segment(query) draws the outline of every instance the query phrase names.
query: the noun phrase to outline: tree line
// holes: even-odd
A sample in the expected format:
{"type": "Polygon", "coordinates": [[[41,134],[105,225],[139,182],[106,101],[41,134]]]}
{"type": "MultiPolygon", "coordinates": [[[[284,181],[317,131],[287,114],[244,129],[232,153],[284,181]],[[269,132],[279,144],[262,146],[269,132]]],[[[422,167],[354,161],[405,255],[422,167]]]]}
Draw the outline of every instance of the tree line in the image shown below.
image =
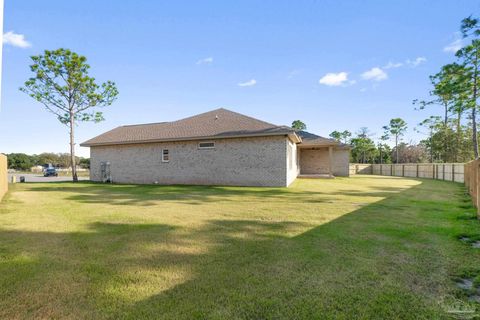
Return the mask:
{"type": "MultiPolygon", "coordinates": [[[[368,128],[362,127],[354,134],[348,130],[331,132],[330,137],[338,141],[351,146],[351,161],[361,163],[381,163],[434,162],[438,163],[465,162],[479,158],[478,133],[478,100],[480,92],[480,19],[471,16],[461,21],[460,29],[463,39],[464,46],[456,52],[454,61],[441,67],[439,71],[430,77],[431,87],[428,99],[415,99],[413,103],[415,110],[429,110],[432,114],[422,121],[413,128],[416,132],[425,134],[426,138],[417,143],[405,143],[402,139],[407,129],[407,124],[402,118],[393,118],[387,125],[383,126],[383,134],[374,139],[368,128]]],[[[305,130],[307,125],[297,119],[291,126],[296,129],[305,130]]]]}
{"type": "Polygon", "coordinates": [[[415,107],[420,110],[432,110],[432,115],[420,123],[420,127],[427,132],[428,138],[423,141],[428,149],[430,162],[466,162],[479,157],[477,120],[480,73],[480,20],[471,16],[462,20],[460,30],[463,38],[464,46],[456,52],[454,61],[441,67],[439,72],[430,77],[432,87],[427,100],[414,100],[415,107]]]}
{"type": "MultiPolygon", "coordinates": [[[[408,142],[402,141],[408,127],[406,121],[401,118],[392,118],[388,124],[382,127],[382,134],[375,140],[375,134],[366,127],[361,127],[357,132],[353,133],[349,130],[339,131],[335,130],[329,134],[329,137],[341,143],[351,146],[350,161],[356,163],[375,163],[379,164],[400,163],[416,163],[429,162],[429,148],[427,143],[423,140],[419,143],[408,142]],[[388,143],[392,143],[393,147],[388,143]]],[[[296,130],[307,130],[306,124],[299,120],[295,120],[292,124],[292,128],[296,130]]]]}
{"type": "Polygon", "coordinates": [[[426,147],[422,144],[405,143],[402,139],[408,127],[406,122],[400,118],[392,118],[388,124],[382,127],[383,133],[375,142],[373,135],[367,127],[362,127],[354,134],[348,130],[331,132],[329,136],[337,141],[351,146],[350,161],[358,163],[408,163],[425,162],[426,158],[426,147]],[[389,145],[389,140],[394,144],[393,148],[389,145]]]}
{"type": "MultiPolygon", "coordinates": [[[[337,141],[351,146],[351,162],[362,163],[423,162],[426,158],[426,152],[424,144],[407,144],[401,140],[407,129],[407,124],[402,118],[394,118],[386,125],[382,127],[383,133],[380,137],[377,142],[373,139],[373,135],[367,127],[362,127],[354,134],[348,130],[331,132],[329,136],[337,141]],[[393,148],[387,143],[390,139],[394,144],[393,148]]],[[[296,130],[307,130],[306,124],[299,120],[292,121],[292,128],[296,130]]]]}
{"type": "MultiPolygon", "coordinates": [[[[71,159],[69,153],[43,153],[36,155],[30,155],[22,153],[11,153],[7,154],[8,168],[12,169],[25,171],[30,169],[35,166],[40,166],[51,165],[55,167],[62,168],[70,168],[71,159]]],[[[90,159],[88,158],[76,157],[76,163],[82,168],[88,169],[90,166],[90,159]]]]}

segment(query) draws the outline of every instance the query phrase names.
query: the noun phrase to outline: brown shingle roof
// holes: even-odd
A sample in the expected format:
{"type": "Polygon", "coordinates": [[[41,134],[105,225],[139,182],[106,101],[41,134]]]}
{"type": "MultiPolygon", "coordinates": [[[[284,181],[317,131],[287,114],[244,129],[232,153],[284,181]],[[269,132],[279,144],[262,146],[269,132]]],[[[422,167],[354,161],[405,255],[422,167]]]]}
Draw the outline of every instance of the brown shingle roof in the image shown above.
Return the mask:
{"type": "Polygon", "coordinates": [[[192,140],[196,140],[204,138],[221,138],[251,136],[284,135],[295,135],[293,130],[286,126],[279,126],[221,108],[216,110],[211,111],[176,121],[136,125],[121,126],[100,135],[82,143],[81,146],[86,146],[105,145],[150,142],[192,140]]]}
{"type": "Polygon", "coordinates": [[[297,135],[301,137],[302,141],[300,145],[301,146],[333,146],[331,145],[346,148],[350,147],[349,146],[333,139],[323,137],[304,131],[299,131],[298,130],[297,135]]]}

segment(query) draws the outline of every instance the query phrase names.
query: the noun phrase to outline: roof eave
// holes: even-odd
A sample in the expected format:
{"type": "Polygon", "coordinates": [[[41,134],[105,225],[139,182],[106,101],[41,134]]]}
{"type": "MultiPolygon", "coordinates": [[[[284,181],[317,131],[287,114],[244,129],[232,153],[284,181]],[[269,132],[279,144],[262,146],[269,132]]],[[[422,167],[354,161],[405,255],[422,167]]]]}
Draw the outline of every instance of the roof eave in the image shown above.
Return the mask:
{"type": "MultiPolygon", "coordinates": [[[[276,136],[285,136],[285,135],[289,136],[293,133],[290,131],[281,131],[273,133],[252,134],[232,135],[226,135],[222,136],[220,135],[212,136],[190,137],[163,139],[138,140],[132,141],[119,141],[115,142],[95,143],[89,143],[89,141],[86,141],[80,144],[80,146],[85,147],[105,146],[116,145],[126,145],[135,144],[154,143],[169,142],[190,141],[195,141],[211,139],[222,139],[245,138],[253,137],[276,136]]],[[[295,134],[294,132],[294,136],[296,136],[296,139],[301,139],[295,134]]],[[[301,142],[301,140],[298,141],[301,142]]]]}
{"type": "Polygon", "coordinates": [[[300,136],[294,131],[293,131],[289,133],[288,136],[292,142],[297,143],[302,143],[302,140],[300,136]]]}
{"type": "Polygon", "coordinates": [[[352,148],[349,146],[344,144],[332,143],[301,143],[297,146],[300,148],[306,148],[325,147],[333,147],[339,149],[346,149],[350,150],[352,148]]]}

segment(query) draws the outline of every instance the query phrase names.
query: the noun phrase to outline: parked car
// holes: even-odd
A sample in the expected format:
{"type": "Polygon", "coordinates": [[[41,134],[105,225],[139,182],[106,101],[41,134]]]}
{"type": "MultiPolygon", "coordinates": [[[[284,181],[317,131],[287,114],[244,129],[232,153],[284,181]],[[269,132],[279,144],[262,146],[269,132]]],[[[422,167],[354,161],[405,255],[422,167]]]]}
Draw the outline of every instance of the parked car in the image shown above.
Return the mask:
{"type": "Polygon", "coordinates": [[[46,168],[44,171],[44,177],[48,177],[53,176],[57,177],[58,175],[58,173],[55,168],[46,168]]]}

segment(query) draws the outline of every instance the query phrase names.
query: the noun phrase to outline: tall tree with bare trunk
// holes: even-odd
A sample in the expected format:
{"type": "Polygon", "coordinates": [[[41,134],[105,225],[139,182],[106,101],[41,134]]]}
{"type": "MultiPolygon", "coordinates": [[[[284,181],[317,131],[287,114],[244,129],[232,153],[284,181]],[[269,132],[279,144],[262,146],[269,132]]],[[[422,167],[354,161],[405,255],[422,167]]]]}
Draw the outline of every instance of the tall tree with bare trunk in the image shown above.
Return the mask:
{"type": "Polygon", "coordinates": [[[33,98],[44,105],[47,110],[55,115],[60,122],[69,128],[70,160],[72,171],[72,178],[74,182],[78,181],[75,156],[75,128],[78,122],[87,121],[99,122],[104,120],[103,113],[95,109],[111,105],[117,99],[118,91],[114,82],[108,81],[100,85],[96,83],[94,78],[89,76],[90,67],[86,62],[87,58],[67,49],[61,49],[52,51],[46,50],[44,54],[31,57],[33,64],[29,67],[34,74],[20,90],[28,94],[33,98]]]}
{"type": "Polygon", "coordinates": [[[479,158],[477,119],[478,104],[480,79],[480,19],[470,16],[470,17],[463,19],[461,23],[461,31],[464,39],[468,39],[472,42],[457,51],[456,55],[459,59],[461,64],[465,69],[468,79],[467,83],[469,88],[470,94],[467,100],[467,108],[471,110],[472,132],[472,138],[473,150],[475,159],[479,158]]]}
{"type": "Polygon", "coordinates": [[[407,124],[403,119],[399,118],[395,118],[390,120],[390,122],[388,126],[384,126],[383,128],[388,136],[393,137],[395,142],[395,147],[396,151],[395,152],[396,156],[395,163],[399,163],[399,152],[398,143],[401,137],[403,136],[407,129],[407,124]]]}
{"type": "Polygon", "coordinates": [[[461,62],[465,69],[468,80],[468,84],[470,93],[467,102],[467,108],[472,111],[470,115],[472,123],[472,141],[475,160],[479,158],[478,142],[477,117],[479,92],[480,88],[480,40],[473,40],[471,44],[459,50],[456,55],[460,58],[461,62]]]}

